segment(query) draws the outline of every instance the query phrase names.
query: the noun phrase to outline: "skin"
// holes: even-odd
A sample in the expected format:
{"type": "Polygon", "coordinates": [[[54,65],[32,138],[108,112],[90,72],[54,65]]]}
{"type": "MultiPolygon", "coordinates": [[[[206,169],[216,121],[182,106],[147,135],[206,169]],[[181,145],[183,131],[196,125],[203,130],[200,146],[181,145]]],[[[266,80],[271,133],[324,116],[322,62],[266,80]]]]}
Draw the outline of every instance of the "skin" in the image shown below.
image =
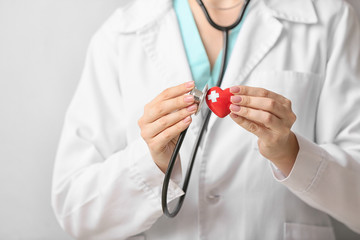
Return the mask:
{"type": "MultiPolygon", "coordinates": [[[[222,32],[212,27],[208,22],[201,8],[195,0],[188,0],[189,4],[195,20],[201,38],[204,46],[212,69],[220,52],[222,49],[222,32]]],[[[218,10],[211,8],[207,8],[210,15],[215,22],[221,25],[229,25],[235,22],[241,9],[242,5],[240,5],[232,9],[226,10],[218,10]]],[[[224,7],[236,5],[240,0],[225,0],[221,1],[211,0],[203,0],[205,7],[207,2],[211,3],[214,6],[224,7]],[[221,2],[223,4],[218,4],[221,2]]]]}
{"type": "Polygon", "coordinates": [[[232,103],[230,107],[231,112],[230,116],[235,123],[252,133],[258,137],[258,145],[260,153],[266,158],[273,162],[281,171],[285,176],[289,175],[294,164],[299,150],[299,146],[295,134],[290,130],[296,120],[296,116],[291,109],[291,101],[280,95],[262,88],[258,88],[246,86],[234,86],[229,89],[235,95],[230,98],[232,103]]]}
{"type": "MultiPolygon", "coordinates": [[[[281,171],[286,177],[290,173],[292,169],[299,151],[299,146],[295,134],[290,130],[297,119],[291,108],[291,101],[278,94],[265,89],[246,86],[234,86],[230,90],[234,95],[231,99],[232,104],[230,107],[231,112],[230,116],[234,123],[257,136],[259,149],[260,153],[266,158],[273,162],[281,171]]],[[[196,112],[197,106],[194,102],[194,98],[186,94],[194,88],[194,82],[189,82],[165,90],[149,103],[145,106],[143,116],[139,119],[138,124],[141,130],[141,135],[147,144],[154,162],[165,173],[172,153],[180,133],[188,127],[191,123],[191,115],[196,112]]],[[[198,29],[212,68],[222,47],[222,33],[211,26],[206,19],[201,9],[195,0],[189,0],[189,4],[195,19],[198,29]]],[[[216,22],[223,25],[229,25],[235,21],[242,6],[241,5],[231,10],[220,10],[208,8],[209,13],[216,22]]],[[[221,7],[233,6],[235,1],[223,0],[221,7]]],[[[212,6],[220,2],[212,1],[212,6]]]]}
{"type": "Polygon", "coordinates": [[[186,94],[194,88],[194,82],[192,81],[165,90],[144,107],[144,115],[139,119],[138,124],[141,130],[141,135],[147,144],[149,148],[152,158],[159,168],[165,173],[171,156],[176,144],[179,134],[189,126],[191,122],[191,115],[195,113],[197,109],[197,105],[194,102],[194,97],[186,94]]]}

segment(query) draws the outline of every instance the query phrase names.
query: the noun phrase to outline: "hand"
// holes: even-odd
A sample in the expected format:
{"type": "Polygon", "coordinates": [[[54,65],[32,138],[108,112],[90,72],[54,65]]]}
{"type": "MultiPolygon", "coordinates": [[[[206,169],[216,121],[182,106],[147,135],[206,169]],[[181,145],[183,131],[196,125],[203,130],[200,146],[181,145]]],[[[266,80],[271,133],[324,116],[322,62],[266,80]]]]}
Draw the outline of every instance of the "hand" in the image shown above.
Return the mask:
{"type": "Polygon", "coordinates": [[[291,101],[280,95],[265,89],[245,86],[236,86],[229,89],[235,95],[231,97],[232,104],[230,107],[231,112],[230,116],[236,123],[248,131],[254,134],[258,137],[258,144],[260,153],[266,158],[273,162],[286,176],[289,174],[295,162],[299,149],[297,139],[295,135],[290,129],[296,120],[296,117],[291,108],[291,101]]]}
{"type": "Polygon", "coordinates": [[[165,90],[149,103],[145,107],[143,116],[139,119],[138,124],[141,130],[141,135],[147,144],[151,153],[153,160],[161,170],[165,173],[170,159],[178,139],[180,133],[186,129],[190,124],[192,120],[190,115],[196,112],[197,108],[197,104],[195,104],[194,96],[186,94],[194,88],[194,82],[192,81],[165,90]]]}

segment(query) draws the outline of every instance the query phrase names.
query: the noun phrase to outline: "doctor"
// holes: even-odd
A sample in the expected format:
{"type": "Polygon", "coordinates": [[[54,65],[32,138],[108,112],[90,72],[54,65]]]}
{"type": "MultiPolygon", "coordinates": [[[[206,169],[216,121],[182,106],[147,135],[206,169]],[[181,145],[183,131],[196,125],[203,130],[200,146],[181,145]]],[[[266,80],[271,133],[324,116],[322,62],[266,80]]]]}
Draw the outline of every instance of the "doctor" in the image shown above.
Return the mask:
{"type": "MultiPolygon", "coordinates": [[[[195,163],[195,167],[183,208],[175,219],[169,219],[161,215],[161,187],[169,157],[180,132],[189,127],[169,188],[168,201],[174,200],[183,194],[181,188],[182,180],[203,116],[204,108],[198,116],[192,116],[197,108],[193,98],[186,95],[195,85],[199,88],[216,78],[221,46],[221,33],[210,27],[195,0],[135,0],[116,12],[95,35],[91,41],[82,79],[67,112],[56,160],[53,181],[52,204],[59,223],[70,234],[79,239],[248,239],[335,239],[331,217],[343,223],[356,232],[360,233],[360,32],[359,24],[352,9],[342,0],[253,0],[241,25],[231,33],[230,57],[222,88],[230,88],[233,93],[230,117],[220,119],[212,115],[195,163]]],[[[215,21],[226,26],[236,18],[242,3],[238,1],[209,1],[204,1],[215,21]]],[[[347,239],[345,231],[339,239],[347,239]]]]}

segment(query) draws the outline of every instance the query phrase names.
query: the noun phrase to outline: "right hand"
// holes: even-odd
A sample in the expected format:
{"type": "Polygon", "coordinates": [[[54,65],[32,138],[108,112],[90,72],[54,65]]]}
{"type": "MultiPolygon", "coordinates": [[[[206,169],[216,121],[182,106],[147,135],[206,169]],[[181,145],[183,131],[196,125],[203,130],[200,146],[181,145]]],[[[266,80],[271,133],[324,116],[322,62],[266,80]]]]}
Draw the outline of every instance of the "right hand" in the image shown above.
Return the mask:
{"type": "Polygon", "coordinates": [[[197,109],[197,104],[195,104],[194,97],[186,93],[190,92],[194,87],[194,82],[191,81],[165,90],[149,103],[145,107],[143,116],[139,119],[138,124],[141,130],[141,135],[147,144],[149,148],[153,160],[160,169],[165,173],[170,159],[180,134],[183,131],[189,126],[192,120],[190,115],[194,114],[197,109]]]}

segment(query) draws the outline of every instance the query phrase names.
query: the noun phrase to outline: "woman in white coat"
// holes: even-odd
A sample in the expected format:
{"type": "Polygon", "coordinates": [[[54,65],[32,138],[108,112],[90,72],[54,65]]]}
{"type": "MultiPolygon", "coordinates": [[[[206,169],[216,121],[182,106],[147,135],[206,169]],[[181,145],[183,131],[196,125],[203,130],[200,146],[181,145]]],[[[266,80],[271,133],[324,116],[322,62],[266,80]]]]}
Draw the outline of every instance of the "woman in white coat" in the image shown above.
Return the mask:
{"type": "MultiPolygon", "coordinates": [[[[353,10],[342,0],[252,0],[235,43],[221,88],[230,88],[233,93],[231,115],[224,120],[212,115],[195,163],[195,167],[183,208],[175,219],[163,218],[161,207],[161,190],[164,173],[176,139],[181,131],[189,127],[168,192],[168,200],[172,201],[182,195],[181,183],[203,116],[190,117],[196,109],[193,99],[185,94],[194,87],[191,62],[184,46],[184,36],[179,28],[178,16],[171,0],[137,0],[118,10],[95,35],[91,42],[83,75],[67,113],[57,156],[53,181],[52,204],[59,222],[68,233],[79,239],[266,239],[335,239],[331,216],[360,234],[360,29],[353,10]]],[[[211,68],[215,67],[221,44],[221,34],[209,26],[195,0],[188,0],[211,68]]],[[[240,4],[226,12],[213,6],[220,3],[208,1],[210,14],[220,23],[227,24],[237,17],[240,4]]]]}

